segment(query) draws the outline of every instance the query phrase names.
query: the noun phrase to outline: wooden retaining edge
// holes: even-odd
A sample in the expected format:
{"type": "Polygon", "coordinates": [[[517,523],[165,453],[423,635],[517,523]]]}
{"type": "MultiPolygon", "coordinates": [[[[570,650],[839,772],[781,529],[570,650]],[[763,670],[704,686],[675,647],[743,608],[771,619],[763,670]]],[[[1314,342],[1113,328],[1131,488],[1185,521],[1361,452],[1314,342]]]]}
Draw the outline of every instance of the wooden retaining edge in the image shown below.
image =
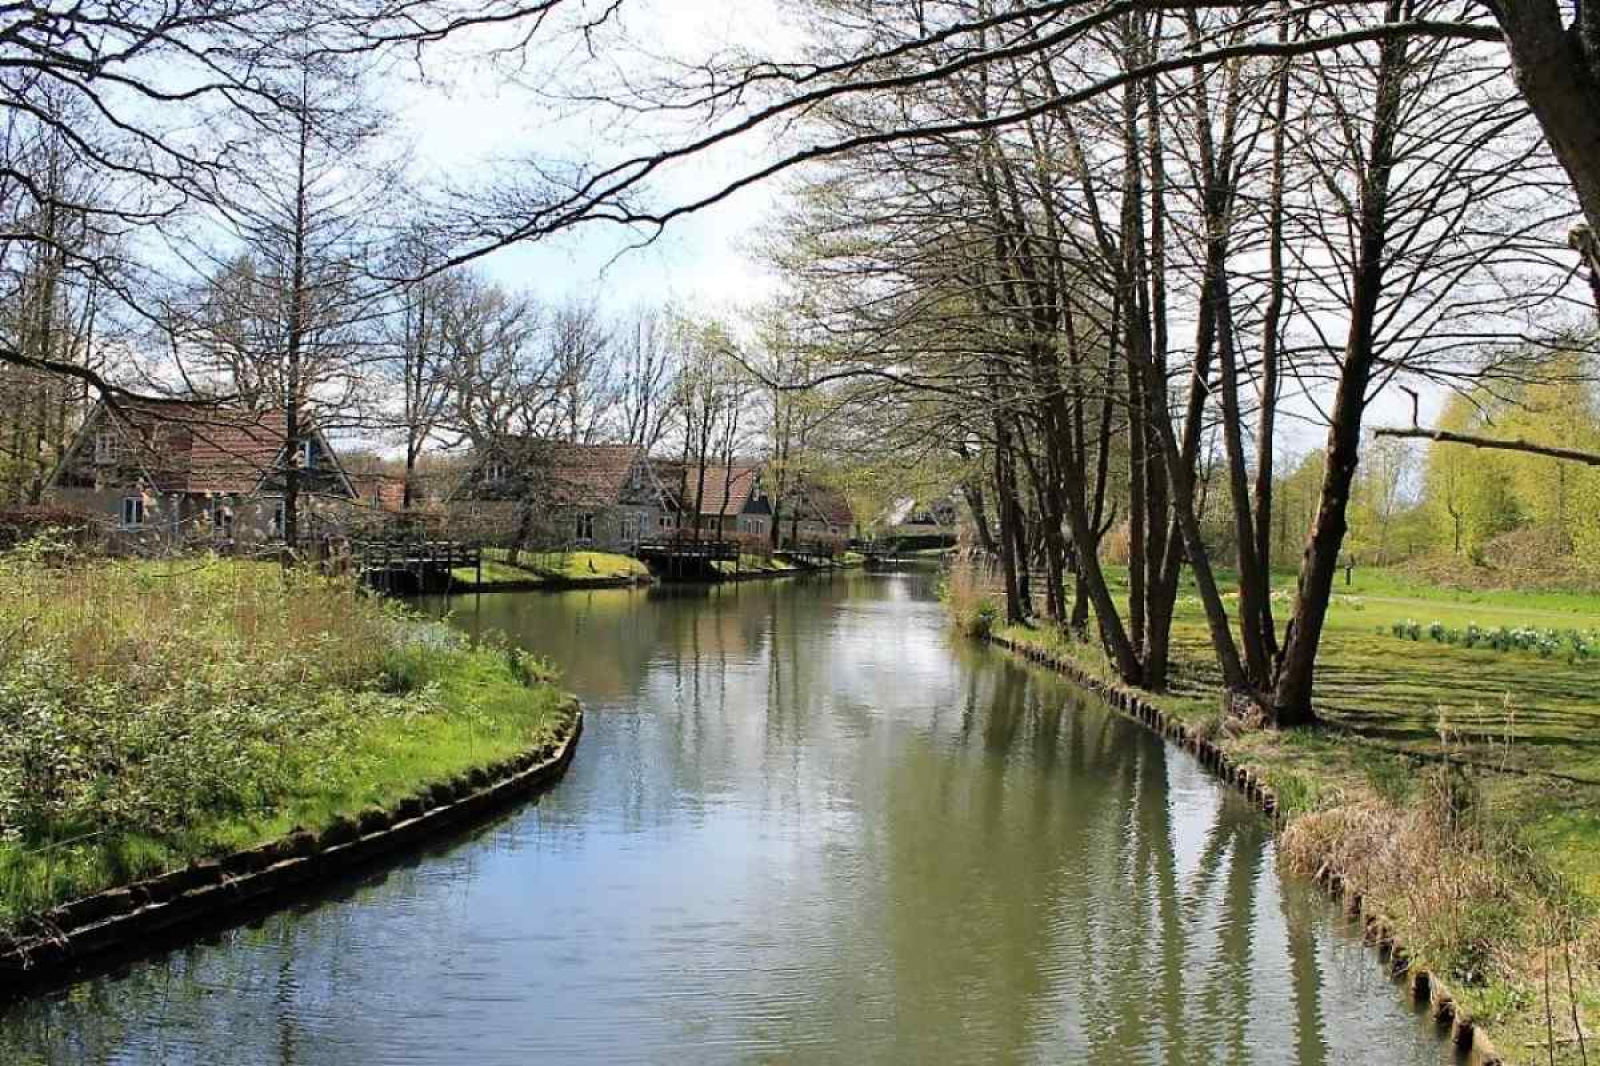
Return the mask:
{"type": "Polygon", "coordinates": [[[583,712],[574,699],[572,728],[556,747],[536,750],[460,774],[449,781],[428,786],[389,809],[370,807],[353,817],[341,816],[317,834],[300,828],[275,841],[214,860],[197,861],[166,874],[94,894],[53,908],[34,921],[34,930],[18,938],[0,938],[0,1003],[42,992],[71,979],[105,958],[137,955],[154,940],[165,941],[259,911],[267,905],[472,821],[555,782],[570,763],[582,730],[583,712]]]}
{"type": "MultiPolygon", "coordinates": [[[[1114,709],[1194,755],[1207,770],[1244,795],[1269,818],[1275,830],[1283,828],[1275,794],[1251,768],[1237,764],[1215,744],[1148,701],[1138,690],[1091,675],[1066,657],[992,633],[985,638],[991,643],[1061,674],[1100,697],[1114,709]]],[[[1365,938],[1377,947],[1379,956],[1395,980],[1405,979],[1416,1002],[1426,1002],[1438,1026],[1449,1031],[1454,1048],[1473,1066],[1506,1066],[1483,1027],[1461,1013],[1445,985],[1433,973],[1413,963],[1404,947],[1398,943],[1382,918],[1371,911],[1365,899],[1335,870],[1324,868],[1317,876],[1318,883],[1352,915],[1364,921],[1365,938]]]]}

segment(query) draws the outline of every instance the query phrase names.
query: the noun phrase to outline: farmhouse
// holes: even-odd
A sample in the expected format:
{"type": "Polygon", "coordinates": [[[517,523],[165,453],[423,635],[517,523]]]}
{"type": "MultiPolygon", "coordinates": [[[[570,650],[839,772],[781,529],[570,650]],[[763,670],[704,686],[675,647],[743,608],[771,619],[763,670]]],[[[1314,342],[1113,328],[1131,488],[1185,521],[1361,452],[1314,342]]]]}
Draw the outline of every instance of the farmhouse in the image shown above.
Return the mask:
{"type": "MultiPolygon", "coordinates": [[[[251,412],[199,403],[119,400],[114,408],[102,400],[92,411],[48,481],[47,494],[53,503],[104,518],[124,547],[180,543],[217,544],[267,541],[283,536],[283,474],[288,461],[286,413],[281,410],[251,412]]],[[[322,433],[314,428],[304,434],[296,456],[301,474],[301,514],[307,533],[314,532],[318,520],[346,507],[358,495],[322,433]]]]}
{"type": "Polygon", "coordinates": [[[483,450],[448,500],[455,520],[473,522],[490,539],[514,539],[516,543],[631,552],[641,542],[674,529],[677,521],[645,450],[635,445],[583,444],[514,436],[483,450]]]}

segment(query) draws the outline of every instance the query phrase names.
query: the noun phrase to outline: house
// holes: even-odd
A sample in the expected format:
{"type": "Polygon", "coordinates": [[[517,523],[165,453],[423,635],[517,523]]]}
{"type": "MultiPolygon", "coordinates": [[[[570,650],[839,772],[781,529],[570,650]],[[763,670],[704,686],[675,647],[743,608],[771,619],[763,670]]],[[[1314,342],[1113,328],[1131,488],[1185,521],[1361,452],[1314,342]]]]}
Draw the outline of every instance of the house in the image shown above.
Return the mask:
{"type": "Polygon", "coordinates": [[[772,515],[771,502],[765,490],[760,465],[748,463],[705,465],[703,482],[700,466],[664,460],[657,465],[670,504],[681,528],[721,537],[737,536],[754,541],[770,539],[772,515]],[[699,500],[698,516],[694,515],[697,496],[699,500]]]}
{"type": "Polygon", "coordinates": [[[955,543],[960,512],[956,497],[953,493],[945,497],[922,501],[908,497],[896,501],[879,519],[880,536],[899,541],[905,548],[947,546],[955,543]]]}
{"type": "MultiPolygon", "coordinates": [[[[53,503],[104,518],[125,546],[201,542],[267,541],[283,536],[283,473],[287,466],[287,417],[283,410],[254,412],[194,402],[164,402],[122,399],[114,407],[102,400],[91,412],[49,479],[46,493],[53,503]]],[[[322,433],[314,428],[304,434],[299,449],[303,531],[311,534],[333,500],[346,505],[358,495],[322,433]]]]}
{"type": "Polygon", "coordinates": [[[786,493],[783,505],[779,510],[778,547],[825,542],[843,543],[854,534],[855,518],[853,510],[842,493],[809,477],[796,477],[786,493]]]}
{"type": "Polygon", "coordinates": [[[449,496],[448,504],[457,523],[472,522],[490,539],[515,539],[518,543],[632,552],[640,542],[676,528],[676,520],[662,485],[644,449],[634,445],[590,444],[517,437],[499,441],[476,456],[466,477],[449,496]]]}
{"type": "MultiPolygon", "coordinates": [[[[388,514],[398,514],[405,510],[405,479],[397,475],[374,471],[350,474],[350,480],[355,492],[358,506],[388,514]]],[[[414,505],[420,507],[421,501],[413,500],[414,505]]]]}

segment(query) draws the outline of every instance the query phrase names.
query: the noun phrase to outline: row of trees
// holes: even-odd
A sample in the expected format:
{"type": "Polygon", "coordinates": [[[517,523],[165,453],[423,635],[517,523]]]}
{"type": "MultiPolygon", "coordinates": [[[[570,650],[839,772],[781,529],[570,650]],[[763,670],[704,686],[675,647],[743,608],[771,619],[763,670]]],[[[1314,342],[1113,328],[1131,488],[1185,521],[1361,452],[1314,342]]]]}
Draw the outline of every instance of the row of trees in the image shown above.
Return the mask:
{"type": "MultiPolygon", "coordinates": [[[[1278,41],[1317,40],[1314,50],[1244,48],[1212,63],[1157,61],[1250,41],[1257,29],[1230,10],[1127,7],[1063,36],[1061,13],[955,3],[971,33],[937,43],[920,12],[826,4],[816,13],[817,69],[837,69],[869,43],[877,56],[916,51],[941,77],[834,99],[813,121],[823,142],[855,145],[809,185],[774,249],[813,331],[832,337],[833,379],[853,382],[877,439],[933,442],[970,465],[967,491],[984,541],[1000,559],[1010,619],[1038,616],[1097,639],[1125,681],[1160,688],[1169,677],[1171,620],[1184,569],[1193,577],[1223,679],[1281,723],[1310,722],[1317,645],[1358,496],[1398,479],[1380,467],[1403,448],[1367,449],[1367,408],[1381,391],[1401,382],[1511,400],[1513,388],[1552,377],[1528,309],[1560,307],[1572,269],[1564,262],[1566,185],[1501,58],[1451,35],[1401,31],[1435,10],[1397,1],[1378,11],[1317,10],[1274,23],[1278,41]],[[1288,619],[1278,617],[1270,577],[1286,518],[1275,460],[1309,422],[1327,427],[1296,550],[1300,583],[1288,619]],[[1113,530],[1129,571],[1123,596],[1104,569],[1113,530]],[[1062,88],[1089,80],[1110,87],[1079,99],[1062,88]],[[886,128],[928,135],[877,137],[886,128]]],[[[1371,501],[1371,514],[1391,517],[1404,508],[1400,497],[1371,501]]]]}

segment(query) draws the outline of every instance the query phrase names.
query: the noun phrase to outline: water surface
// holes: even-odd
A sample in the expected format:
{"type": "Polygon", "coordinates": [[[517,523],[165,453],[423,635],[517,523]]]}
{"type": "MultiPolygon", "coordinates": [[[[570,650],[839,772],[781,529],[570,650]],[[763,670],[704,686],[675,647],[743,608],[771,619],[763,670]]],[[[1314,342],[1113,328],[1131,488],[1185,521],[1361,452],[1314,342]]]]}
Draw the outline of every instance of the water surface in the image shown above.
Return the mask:
{"type": "Polygon", "coordinates": [[[948,635],[927,576],[897,574],[692,588],[502,595],[453,600],[456,623],[477,634],[493,629],[557,662],[587,707],[586,731],[565,781],[540,801],[401,866],[285,913],[0,1016],[0,1062],[79,1064],[404,1064],[763,1063],[1444,1064],[1451,1056],[1335,910],[1309,886],[1279,874],[1265,820],[1190,760],[1050,674],[948,635]]]}

